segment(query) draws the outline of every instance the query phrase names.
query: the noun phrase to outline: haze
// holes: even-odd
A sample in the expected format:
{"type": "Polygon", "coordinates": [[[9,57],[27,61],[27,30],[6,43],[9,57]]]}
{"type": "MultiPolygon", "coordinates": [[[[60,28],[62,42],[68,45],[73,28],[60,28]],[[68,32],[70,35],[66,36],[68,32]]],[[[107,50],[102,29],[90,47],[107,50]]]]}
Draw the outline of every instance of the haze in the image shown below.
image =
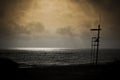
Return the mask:
{"type": "Polygon", "coordinates": [[[120,38],[118,34],[119,34],[119,16],[118,18],[120,11],[118,2],[120,1],[114,0],[86,0],[0,0],[0,40],[1,48],[4,47],[39,47],[43,48],[45,47],[50,48],[54,47],[55,48],[90,48],[91,38],[91,34],[90,29],[92,28],[96,28],[99,23],[101,24],[103,30],[101,36],[101,47],[104,48],[119,48],[120,46],[119,42],[120,38]],[[101,22],[99,22],[99,15],[101,15],[101,22]]]}

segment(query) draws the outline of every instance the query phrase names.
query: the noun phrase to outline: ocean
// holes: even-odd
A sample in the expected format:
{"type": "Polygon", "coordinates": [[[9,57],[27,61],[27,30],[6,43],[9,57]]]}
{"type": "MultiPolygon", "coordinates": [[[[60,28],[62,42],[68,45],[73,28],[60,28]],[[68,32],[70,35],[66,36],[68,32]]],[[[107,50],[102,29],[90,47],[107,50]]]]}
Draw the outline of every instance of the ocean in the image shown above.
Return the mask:
{"type": "MultiPolygon", "coordinates": [[[[26,67],[34,65],[43,65],[47,66],[54,65],[74,65],[83,64],[87,64],[91,63],[91,50],[89,49],[54,49],[56,48],[52,49],[48,48],[44,49],[45,48],[41,49],[36,49],[38,48],[34,49],[30,48],[28,49],[24,49],[20,48],[22,49],[12,49],[0,50],[0,56],[1,58],[5,58],[15,61],[13,62],[18,62],[16,63],[21,64],[21,67],[26,67]]],[[[102,63],[111,62],[116,60],[120,60],[120,50],[118,49],[101,49],[99,52],[99,54],[98,63],[102,63]]]]}

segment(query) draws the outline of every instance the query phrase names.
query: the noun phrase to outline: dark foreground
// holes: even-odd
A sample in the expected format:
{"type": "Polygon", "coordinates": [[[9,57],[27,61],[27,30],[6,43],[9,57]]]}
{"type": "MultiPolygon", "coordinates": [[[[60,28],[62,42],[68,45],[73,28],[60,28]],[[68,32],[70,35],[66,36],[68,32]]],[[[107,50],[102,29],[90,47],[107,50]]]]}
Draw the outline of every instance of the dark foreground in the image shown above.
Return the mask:
{"type": "Polygon", "coordinates": [[[104,64],[100,65],[93,65],[89,64],[83,65],[65,66],[48,66],[50,67],[43,66],[39,66],[38,68],[38,66],[31,68],[19,68],[19,65],[16,63],[10,60],[6,59],[0,59],[0,80],[120,80],[120,62],[118,61],[112,63],[108,63],[103,65],[104,64]]]}

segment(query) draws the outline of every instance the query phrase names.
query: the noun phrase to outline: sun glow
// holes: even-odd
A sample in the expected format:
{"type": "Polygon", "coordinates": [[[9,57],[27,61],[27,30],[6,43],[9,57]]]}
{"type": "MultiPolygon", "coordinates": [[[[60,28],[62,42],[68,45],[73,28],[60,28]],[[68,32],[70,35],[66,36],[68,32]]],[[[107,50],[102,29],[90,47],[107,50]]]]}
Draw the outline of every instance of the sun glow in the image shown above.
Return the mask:
{"type": "Polygon", "coordinates": [[[30,51],[63,51],[67,49],[68,50],[69,49],[73,49],[71,48],[8,48],[11,50],[18,50],[23,51],[21,50],[30,51]]]}

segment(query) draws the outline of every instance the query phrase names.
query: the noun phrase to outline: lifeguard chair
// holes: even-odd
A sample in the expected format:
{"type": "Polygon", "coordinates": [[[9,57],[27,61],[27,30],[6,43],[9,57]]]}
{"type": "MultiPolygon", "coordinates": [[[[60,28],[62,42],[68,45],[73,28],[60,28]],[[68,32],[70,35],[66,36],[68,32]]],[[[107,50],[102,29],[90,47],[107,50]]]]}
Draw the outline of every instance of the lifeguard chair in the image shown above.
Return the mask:
{"type": "Polygon", "coordinates": [[[100,37],[101,25],[99,24],[97,29],[89,29],[93,32],[96,32],[97,34],[97,36],[93,36],[92,38],[91,49],[91,62],[94,64],[98,64],[99,52],[99,47],[100,37]]]}

